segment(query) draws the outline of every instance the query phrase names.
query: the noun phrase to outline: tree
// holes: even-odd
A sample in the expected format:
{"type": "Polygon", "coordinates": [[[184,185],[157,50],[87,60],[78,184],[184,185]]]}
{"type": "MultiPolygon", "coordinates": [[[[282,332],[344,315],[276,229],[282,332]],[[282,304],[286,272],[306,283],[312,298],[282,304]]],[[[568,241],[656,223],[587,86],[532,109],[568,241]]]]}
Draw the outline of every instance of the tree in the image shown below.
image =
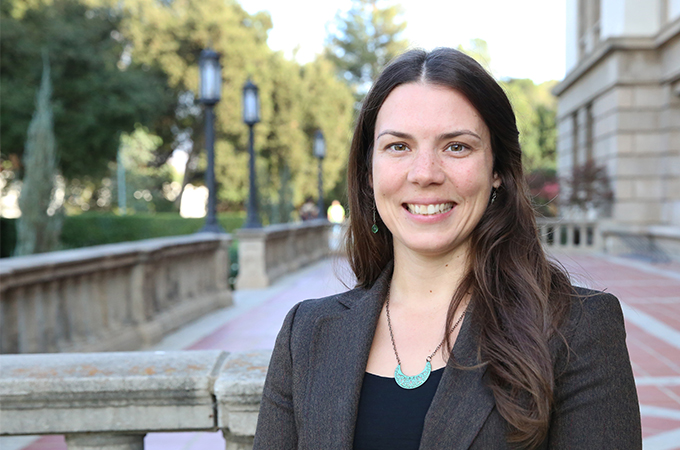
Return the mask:
{"type": "Polygon", "coordinates": [[[479,38],[475,38],[470,40],[468,46],[459,45],[457,49],[465,53],[474,59],[480,64],[488,71],[491,73],[491,67],[490,62],[491,60],[488,48],[488,43],[484,40],[479,38]]]}
{"type": "Polygon", "coordinates": [[[550,93],[557,81],[550,81],[538,85],[528,79],[508,79],[501,82],[512,103],[517,119],[524,159],[525,169],[529,172],[540,169],[556,169],[556,142],[557,134],[555,121],[557,105],[556,98],[550,93]]]}
{"type": "Polygon", "coordinates": [[[398,20],[403,11],[399,5],[394,5],[382,8],[378,7],[378,0],[354,0],[351,9],[345,14],[339,13],[335,19],[334,29],[327,38],[325,54],[328,59],[336,65],[340,77],[350,85],[358,98],[362,98],[367,92],[373,81],[388,62],[401,53],[407,48],[408,42],[400,36],[406,27],[406,22],[398,20]]]}
{"type": "Polygon", "coordinates": [[[100,176],[106,173],[108,162],[115,160],[120,132],[133,130],[135,123],[151,124],[158,118],[159,113],[171,108],[174,100],[168,93],[164,73],[126,59],[127,44],[119,32],[121,17],[115,10],[106,8],[91,8],[77,0],[32,0],[26,3],[20,0],[4,0],[0,9],[0,25],[3,34],[0,43],[0,93],[3,100],[0,106],[0,132],[2,159],[20,162],[26,138],[26,130],[31,117],[31,107],[40,75],[40,48],[47,48],[51,57],[55,135],[59,156],[59,168],[66,178],[85,176],[100,176]]]}
{"type": "Polygon", "coordinates": [[[25,172],[19,203],[22,214],[18,221],[16,255],[26,255],[54,250],[58,244],[61,227],[61,216],[57,212],[54,203],[54,190],[57,162],[51,97],[52,91],[49,59],[46,51],[43,51],[43,70],[40,88],[37,95],[35,112],[28,128],[25,150],[23,157],[25,172]]]}
{"type": "MultiPolygon", "coordinates": [[[[194,103],[198,85],[198,54],[209,45],[221,55],[223,67],[222,97],[216,108],[216,140],[215,145],[219,208],[241,208],[248,194],[248,129],[241,117],[242,86],[249,77],[259,86],[262,121],[255,127],[256,164],[262,209],[270,223],[288,220],[293,205],[301,203],[304,194],[316,195],[316,185],[308,180],[316,178],[316,163],[311,155],[311,137],[318,126],[323,129],[328,143],[328,155],[324,163],[324,188],[331,191],[340,182],[351,130],[353,99],[350,90],[335,78],[333,67],[323,58],[302,67],[268,48],[266,42],[271,20],[267,13],[248,14],[234,0],[175,0],[171,2],[159,2],[155,0],[128,0],[124,5],[121,33],[130,42],[132,59],[150,67],[157,67],[166,74],[170,88],[181,99],[182,109],[173,116],[167,116],[168,122],[174,124],[175,137],[183,132],[191,149],[188,164],[194,173],[185,177],[187,182],[202,183],[204,166],[202,109],[194,103]]],[[[117,0],[88,0],[100,4],[117,4],[117,0]]],[[[158,161],[162,160],[165,149],[158,147],[158,161]]],[[[162,136],[157,130],[149,129],[154,134],[162,136]]]]}
{"type": "MultiPolygon", "coordinates": [[[[507,78],[499,82],[506,92],[512,104],[516,117],[519,131],[525,169],[528,174],[535,171],[554,171],[556,164],[556,140],[557,134],[555,121],[557,106],[557,102],[551,91],[558,81],[549,81],[537,85],[531,79],[517,79],[507,78]]],[[[490,72],[491,60],[487,43],[481,39],[472,39],[468,46],[461,46],[457,48],[472,57],[490,72]]]]}

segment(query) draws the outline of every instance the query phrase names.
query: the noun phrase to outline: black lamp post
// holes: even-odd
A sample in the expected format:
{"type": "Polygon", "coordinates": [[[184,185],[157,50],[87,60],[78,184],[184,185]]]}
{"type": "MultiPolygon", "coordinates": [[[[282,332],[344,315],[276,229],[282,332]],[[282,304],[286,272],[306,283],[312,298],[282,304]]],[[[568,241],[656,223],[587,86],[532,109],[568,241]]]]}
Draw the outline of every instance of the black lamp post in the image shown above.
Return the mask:
{"type": "Polygon", "coordinates": [[[318,188],[319,192],[318,196],[318,200],[319,218],[324,218],[325,214],[323,196],[322,171],[322,161],[325,156],[326,151],[326,147],[325,140],[323,134],[320,130],[316,130],[314,137],[314,156],[318,158],[318,188]]]}
{"type": "Polygon", "coordinates": [[[247,208],[247,219],[244,228],[261,228],[262,226],[259,217],[258,210],[257,189],[255,165],[254,144],[253,145],[254,137],[253,129],[254,125],[260,121],[260,109],[258,91],[257,86],[249,79],[243,87],[243,119],[249,128],[249,172],[250,176],[249,189],[249,196],[247,208]]]}
{"type": "Polygon", "coordinates": [[[207,214],[205,223],[201,231],[204,232],[224,232],[217,220],[216,211],[216,192],[214,166],[214,105],[220,100],[221,82],[221,67],[219,63],[220,56],[214,51],[210,49],[204,49],[201,53],[199,58],[200,80],[199,87],[200,97],[199,101],[205,105],[205,137],[208,161],[205,177],[205,181],[209,191],[208,206],[207,214]]]}

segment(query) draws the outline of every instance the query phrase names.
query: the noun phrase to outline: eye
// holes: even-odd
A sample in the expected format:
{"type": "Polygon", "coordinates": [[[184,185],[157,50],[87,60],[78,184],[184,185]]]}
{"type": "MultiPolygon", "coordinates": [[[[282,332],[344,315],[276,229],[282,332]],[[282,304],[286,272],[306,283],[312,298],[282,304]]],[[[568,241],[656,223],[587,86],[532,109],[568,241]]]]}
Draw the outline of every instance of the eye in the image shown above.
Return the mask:
{"type": "Polygon", "coordinates": [[[408,150],[408,148],[406,144],[400,143],[394,143],[396,144],[392,144],[387,147],[390,150],[398,152],[403,152],[408,150]]]}
{"type": "Polygon", "coordinates": [[[467,145],[460,143],[450,143],[446,148],[446,150],[451,152],[454,153],[462,153],[470,149],[467,145]]]}

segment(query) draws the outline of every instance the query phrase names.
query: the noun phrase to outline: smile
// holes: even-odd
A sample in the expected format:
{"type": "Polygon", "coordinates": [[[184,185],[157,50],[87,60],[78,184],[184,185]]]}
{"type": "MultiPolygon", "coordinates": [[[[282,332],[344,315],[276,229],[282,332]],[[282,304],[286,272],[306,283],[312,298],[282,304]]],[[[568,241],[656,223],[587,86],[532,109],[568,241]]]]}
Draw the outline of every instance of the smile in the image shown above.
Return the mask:
{"type": "Polygon", "coordinates": [[[425,205],[417,204],[413,204],[407,203],[405,205],[409,212],[413,214],[424,215],[432,215],[445,213],[451,210],[454,206],[454,202],[447,202],[449,203],[433,204],[425,205]]]}

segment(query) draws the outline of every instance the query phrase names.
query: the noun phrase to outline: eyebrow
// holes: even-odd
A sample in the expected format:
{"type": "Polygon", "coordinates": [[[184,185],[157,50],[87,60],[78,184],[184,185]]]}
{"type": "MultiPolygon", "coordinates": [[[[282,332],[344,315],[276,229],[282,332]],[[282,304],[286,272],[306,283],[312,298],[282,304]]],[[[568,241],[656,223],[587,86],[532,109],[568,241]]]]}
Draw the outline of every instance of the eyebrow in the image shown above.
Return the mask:
{"type": "MultiPolygon", "coordinates": [[[[457,130],[452,132],[446,133],[441,134],[437,136],[437,140],[445,140],[454,138],[458,137],[462,135],[469,135],[478,139],[482,140],[480,136],[476,133],[470,130],[464,129],[462,130],[457,130]]],[[[376,138],[376,140],[385,135],[391,135],[399,138],[406,139],[415,139],[411,134],[405,133],[393,130],[385,130],[379,134],[376,138]]]]}

